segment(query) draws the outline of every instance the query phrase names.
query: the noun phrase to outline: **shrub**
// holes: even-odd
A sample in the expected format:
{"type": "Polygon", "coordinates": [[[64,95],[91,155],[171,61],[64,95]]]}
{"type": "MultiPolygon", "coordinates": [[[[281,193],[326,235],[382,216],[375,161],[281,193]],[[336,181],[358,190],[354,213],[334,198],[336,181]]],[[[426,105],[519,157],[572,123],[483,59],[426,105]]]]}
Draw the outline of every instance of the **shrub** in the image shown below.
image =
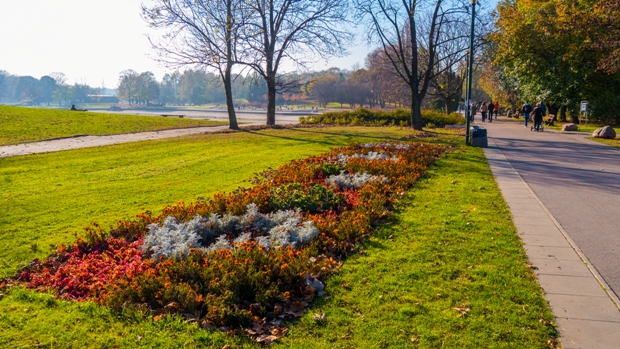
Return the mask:
{"type": "MultiPolygon", "coordinates": [[[[410,126],[411,112],[405,109],[398,109],[391,111],[384,111],[370,110],[362,108],[352,111],[327,112],[319,115],[310,115],[306,117],[300,117],[300,123],[309,124],[337,124],[342,125],[346,124],[359,125],[381,125],[386,126],[390,125],[399,126],[410,126]]],[[[441,127],[451,124],[465,124],[465,119],[461,114],[457,113],[446,114],[435,110],[422,110],[422,120],[423,124],[432,124],[437,127],[441,127]]]]}

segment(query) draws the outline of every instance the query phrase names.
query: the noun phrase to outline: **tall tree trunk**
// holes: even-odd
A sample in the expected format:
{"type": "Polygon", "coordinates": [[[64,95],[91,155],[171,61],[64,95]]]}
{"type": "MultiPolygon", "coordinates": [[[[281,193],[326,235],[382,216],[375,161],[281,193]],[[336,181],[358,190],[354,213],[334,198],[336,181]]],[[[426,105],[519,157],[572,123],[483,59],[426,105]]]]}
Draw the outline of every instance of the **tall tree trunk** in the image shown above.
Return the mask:
{"type": "Polygon", "coordinates": [[[239,129],[237,121],[236,116],[232,91],[232,77],[231,70],[232,68],[230,64],[226,67],[224,82],[227,108],[229,117],[229,128],[235,130],[239,129]]]}
{"type": "Polygon", "coordinates": [[[557,118],[558,116],[559,107],[557,106],[558,105],[552,104],[548,106],[549,111],[548,112],[549,115],[556,115],[557,118]]]}
{"type": "Polygon", "coordinates": [[[268,93],[267,114],[267,120],[266,124],[270,126],[275,125],[276,99],[276,84],[275,77],[269,77],[267,80],[268,93]]]}
{"type": "Polygon", "coordinates": [[[566,122],[566,115],[567,107],[566,105],[562,105],[560,108],[559,117],[559,121],[564,122],[566,122]]]}
{"type": "MultiPolygon", "coordinates": [[[[411,121],[412,127],[416,130],[422,130],[423,126],[422,124],[421,111],[421,100],[419,100],[419,96],[416,90],[413,88],[411,88],[411,95],[412,99],[411,104],[411,121]]],[[[417,89],[416,85],[415,89],[417,89]]]]}
{"type": "Polygon", "coordinates": [[[570,118],[572,123],[579,124],[579,115],[575,110],[571,108],[569,111],[570,118]]]}

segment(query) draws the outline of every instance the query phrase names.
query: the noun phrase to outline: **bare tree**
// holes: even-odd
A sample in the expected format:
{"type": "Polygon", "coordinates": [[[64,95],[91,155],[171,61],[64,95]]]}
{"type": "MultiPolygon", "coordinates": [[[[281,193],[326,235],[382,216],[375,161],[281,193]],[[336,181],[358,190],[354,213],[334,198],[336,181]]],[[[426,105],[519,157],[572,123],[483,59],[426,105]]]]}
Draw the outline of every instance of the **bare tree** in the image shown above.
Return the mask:
{"type": "MultiPolygon", "coordinates": [[[[246,40],[254,55],[254,59],[249,65],[260,76],[265,80],[267,87],[267,125],[275,125],[276,96],[278,92],[284,91],[291,87],[280,73],[281,65],[286,59],[299,66],[304,67],[309,62],[318,57],[325,59],[332,56],[340,55],[346,52],[346,47],[353,37],[346,25],[350,24],[347,14],[349,0],[247,0],[250,12],[245,17],[248,22],[245,31],[246,40]]],[[[293,82],[293,87],[297,88],[299,83],[293,82]]]]}
{"type": "Polygon", "coordinates": [[[422,129],[421,105],[433,78],[453,68],[453,62],[463,60],[467,48],[466,41],[469,32],[458,30],[466,25],[468,19],[467,12],[469,0],[355,0],[359,18],[368,22],[372,28],[367,39],[379,43],[398,77],[404,81],[410,91],[411,125],[418,130],[422,129]]]}
{"type": "Polygon", "coordinates": [[[171,66],[201,66],[208,69],[213,69],[219,73],[226,92],[226,101],[231,129],[238,129],[232,91],[233,71],[234,66],[243,60],[244,49],[240,49],[239,35],[245,22],[245,16],[251,16],[251,11],[247,11],[246,1],[240,0],[154,0],[155,4],[151,7],[143,6],[143,17],[153,28],[166,28],[167,32],[162,41],[157,43],[151,40],[152,45],[160,53],[160,61],[171,66]]]}

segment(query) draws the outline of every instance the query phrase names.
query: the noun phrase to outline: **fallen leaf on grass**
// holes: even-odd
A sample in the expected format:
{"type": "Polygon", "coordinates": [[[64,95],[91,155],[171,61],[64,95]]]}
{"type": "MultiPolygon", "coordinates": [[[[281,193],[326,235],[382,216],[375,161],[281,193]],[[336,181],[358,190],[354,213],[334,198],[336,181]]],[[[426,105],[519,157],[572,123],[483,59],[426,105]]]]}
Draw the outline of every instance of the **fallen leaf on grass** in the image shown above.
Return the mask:
{"type": "Polygon", "coordinates": [[[271,345],[274,341],[280,338],[274,335],[261,335],[256,338],[256,342],[267,345],[271,345]]]}
{"type": "Polygon", "coordinates": [[[410,340],[415,343],[418,342],[419,342],[419,338],[413,337],[412,336],[410,340]]]}
{"type": "Polygon", "coordinates": [[[317,321],[322,321],[326,320],[326,314],[324,313],[320,314],[317,314],[313,315],[313,319],[317,321]]]}
{"type": "Polygon", "coordinates": [[[464,315],[465,314],[469,312],[470,310],[469,308],[457,307],[453,308],[453,309],[458,311],[460,313],[464,315]]]}
{"type": "Polygon", "coordinates": [[[343,339],[349,339],[352,337],[349,335],[344,335],[339,338],[343,339]]]}
{"type": "Polygon", "coordinates": [[[230,344],[227,344],[223,346],[222,349],[229,349],[231,347],[230,344]]]}

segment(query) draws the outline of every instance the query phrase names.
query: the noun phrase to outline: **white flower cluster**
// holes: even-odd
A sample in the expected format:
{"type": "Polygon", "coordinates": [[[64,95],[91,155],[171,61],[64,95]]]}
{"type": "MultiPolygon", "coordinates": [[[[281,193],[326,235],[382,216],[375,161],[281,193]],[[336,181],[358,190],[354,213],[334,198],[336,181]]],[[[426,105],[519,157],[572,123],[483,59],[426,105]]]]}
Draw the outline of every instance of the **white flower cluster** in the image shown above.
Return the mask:
{"type": "Polygon", "coordinates": [[[382,175],[381,176],[371,175],[365,172],[361,173],[345,174],[343,170],[339,175],[333,175],[327,178],[326,182],[331,184],[336,185],[340,188],[349,188],[358,189],[365,185],[365,184],[369,182],[376,181],[387,182],[388,178],[382,175]]]}
{"type": "Polygon", "coordinates": [[[153,259],[157,260],[161,257],[180,259],[188,256],[191,248],[199,248],[206,252],[216,251],[223,249],[232,249],[236,245],[252,239],[252,232],[256,237],[256,242],[265,247],[298,247],[308,244],[318,237],[319,231],[311,221],[303,221],[300,213],[292,210],[280,211],[265,215],[260,213],[256,204],[249,204],[247,208],[247,212],[241,216],[226,214],[222,216],[213,213],[208,219],[198,215],[186,223],[180,223],[172,217],[166,217],[162,225],[151,224],[147,233],[144,238],[142,250],[153,259]],[[228,238],[230,236],[237,236],[231,244],[228,238]],[[214,240],[209,246],[200,243],[214,240]]]}
{"type": "Polygon", "coordinates": [[[391,149],[396,150],[407,150],[412,147],[412,144],[404,143],[367,143],[362,145],[362,147],[369,148],[375,147],[379,147],[391,149]]]}
{"type": "Polygon", "coordinates": [[[338,162],[342,164],[346,164],[350,159],[355,158],[359,158],[371,161],[374,160],[390,160],[397,163],[400,159],[396,156],[390,158],[389,156],[383,153],[375,152],[370,152],[367,154],[356,154],[350,155],[338,154],[338,162]]]}

